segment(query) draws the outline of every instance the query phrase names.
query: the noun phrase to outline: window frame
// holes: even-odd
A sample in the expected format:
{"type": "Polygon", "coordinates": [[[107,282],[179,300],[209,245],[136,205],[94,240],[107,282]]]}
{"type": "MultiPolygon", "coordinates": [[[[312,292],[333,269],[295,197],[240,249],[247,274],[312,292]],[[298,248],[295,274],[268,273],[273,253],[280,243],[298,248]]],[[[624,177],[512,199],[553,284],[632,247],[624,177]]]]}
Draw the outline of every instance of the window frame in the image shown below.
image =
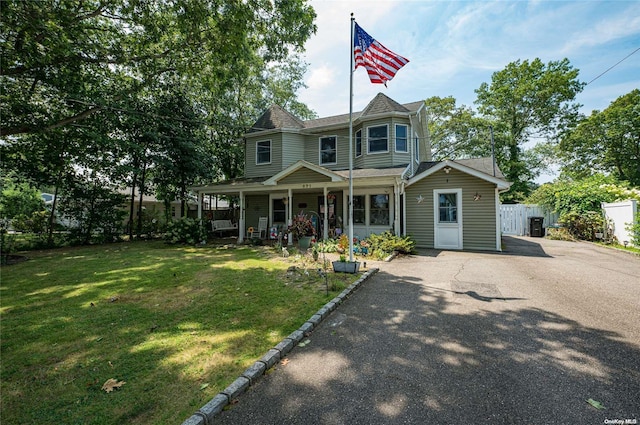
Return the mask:
{"type": "Polygon", "coordinates": [[[256,141],[256,155],[255,162],[256,160],[256,165],[270,165],[272,162],[272,153],[273,149],[272,148],[273,144],[271,139],[267,140],[256,141]],[[259,160],[260,152],[259,145],[263,143],[268,143],[269,150],[268,152],[269,156],[269,160],[260,162],[259,160]]]}
{"type": "Polygon", "coordinates": [[[369,155],[382,154],[389,153],[389,124],[382,124],[380,125],[376,125],[367,127],[367,154],[369,155]],[[372,129],[380,128],[384,127],[386,131],[386,135],[384,139],[386,140],[386,150],[377,150],[371,151],[371,142],[374,141],[382,140],[382,138],[376,138],[372,140],[370,133],[372,129]]]}
{"type": "Polygon", "coordinates": [[[322,166],[327,165],[336,165],[338,162],[338,140],[337,135],[332,135],[330,136],[325,136],[319,137],[318,142],[319,156],[318,160],[318,164],[322,166]],[[322,146],[323,141],[328,139],[333,139],[334,147],[331,151],[333,151],[334,155],[334,162],[323,162],[323,153],[328,151],[323,151],[322,146]]]}
{"type": "Polygon", "coordinates": [[[408,153],[409,148],[408,145],[410,139],[409,136],[409,129],[408,125],[404,124],[395,124],[394,131],[395,129],[395,139],[394,148],[396,153],[408,153]],[[398,129],[399,127],[403,127],[405,129],[405,133],[404,137],[400,138],[398,136],[398,129]],[[398,147],[398,140],[404,140],[404,146],[405,146],[404,150],[399,150],[398,147]]]}
{"type": "Polygon", "coordinates": [[[353,207],[354,226],[359,225],[366,226],[368,221],[367,218],[367,194],[357,194],[359,195],[354,194],[353,197],[354,200],[353,207]],[[356,211],[362,212],[362,222],[356,222],[356,211]],[[356,208],[356,198],[362,199],[362,208],[356,208]]]}
{"type": "Polygon", "coordinates": [[[360,129],[355,132],[355,157],[357,158],[362,156],[363,155],[362,144],[362,129],[360,129]]]}
{"type": "Polygon", "coordinates": [[[369,199],[369,226],[391,226],[391,198],[389,194],[381,193],[372,193],[368,195],[369,199]],[[374,223],[373,218],[376,211],[386,211],[386,223],[374,223]],[[386,208],[374,208],[374,200],[380,196],[386,197],[386,208]]]}
{"type": "Polygon", "coordinates": [[[438,197],[437,203],[438,205],[437,224],[459,224],[459,217],[458,192],[454,191],[448,192],[442,191],[437,193],[438,197]],[[455,201],[455,204],[442,205],[441,197],[444,197],[445,201],[447,201],[447,196],[452,196],[455,201]],[[443,213],[447,219],[443,220],[443,213]]]}

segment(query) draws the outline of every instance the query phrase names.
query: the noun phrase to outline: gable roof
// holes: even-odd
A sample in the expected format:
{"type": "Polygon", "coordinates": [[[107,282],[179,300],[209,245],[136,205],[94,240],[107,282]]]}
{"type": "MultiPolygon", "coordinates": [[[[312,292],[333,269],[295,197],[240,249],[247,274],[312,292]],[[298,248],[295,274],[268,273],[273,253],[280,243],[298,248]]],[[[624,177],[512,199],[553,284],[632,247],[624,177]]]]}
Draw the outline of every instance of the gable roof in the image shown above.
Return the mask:
{"type": "Polygon", "coordinates": [[[296,162],[270,178],[266,179],[263,183],[265,185],[276,185],[278,181],[287,176],[302,168],[305,168],[330,178],[334,182],[342,181],[345,179],[332,171],[323,167],[316,165],[304,160],[300,160],[296,162]]]}
{"type": "Polygon", "coordinates": [[[447,167],[449,167],[481,179],[496,185],[498,189],[505,190],[511,186],[511,183],[507,182],[501,171],[496,167],[496,175],[493,177],[493,163],[492,158],[486,158],[467,159],[436,161],[424,162],[420,164],[414,176],[409,179],[406,186],[409,186],[447,167]]]}
{"type": "MultiPolygon", "coordinates": [[[[489,157],[482,157],[484,158],[462,159],[452,160],[457,163],[482,172],[493,177],[493,160],[489,157]]],[[[414,175],[418,175],[441,163],[443,161],[432,161],[428,162],[421,162],[414,175]]],[[[496,173],[495,177],[504,180],[505,177],[499,168],[496,165],[496,173]]]]}

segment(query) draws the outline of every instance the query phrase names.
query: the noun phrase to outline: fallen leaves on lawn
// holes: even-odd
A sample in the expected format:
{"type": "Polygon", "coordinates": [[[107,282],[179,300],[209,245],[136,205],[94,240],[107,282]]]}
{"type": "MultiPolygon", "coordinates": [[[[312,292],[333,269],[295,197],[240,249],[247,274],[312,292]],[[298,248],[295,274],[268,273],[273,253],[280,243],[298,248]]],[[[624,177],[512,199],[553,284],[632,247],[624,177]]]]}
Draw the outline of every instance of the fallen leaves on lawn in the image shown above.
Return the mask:
{"type": "Polygon", "coordinates": [[[114,389],[119,388],[127,382],[123,381],[117,381],[116,379],[110,378],[103,384],[102,389],[103,390],[108,393],[113,391],[114,389]]]}
{"type": "Polygon", "coordinates": [[[205,383],[200,386],[200,390],[203,390],[209,386],[209,383],[205,383]]]}

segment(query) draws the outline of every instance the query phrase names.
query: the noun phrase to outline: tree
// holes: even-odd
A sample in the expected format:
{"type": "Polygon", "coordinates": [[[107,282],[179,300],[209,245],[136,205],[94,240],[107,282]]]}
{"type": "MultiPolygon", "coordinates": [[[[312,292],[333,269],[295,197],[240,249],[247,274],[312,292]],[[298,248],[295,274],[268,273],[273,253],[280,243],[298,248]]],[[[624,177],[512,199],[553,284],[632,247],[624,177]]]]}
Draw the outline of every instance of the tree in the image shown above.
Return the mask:
{"type": "Polygon", "coordinates": [[[551,144],[567,129],[571,127],[578,117],[579,104],[574,102],[576,96],[585,85],[577,80],[578,70],[573,68],[567,59],[551,61],[546,65],[538,58],[530,62],[518,60],[507,65],[504,69],[493,74],[491,84],[484,83],[476,90],[477,98],[476,103],[480,112],[486,117],[501,123],[505,129],[505,160],[500,166],[507,179],[514,183],[509,193],[526,195],[530,192],[529,179],[536,176],[538,171],[532,167],[532,162],[524,160],[527,145],[533,138],[540,138],[551,144]]]}
{"type": "Polygon", "coordinates": [[[303,0],[258,0],[249,2],[200,0],[169,1],[89,0],[49,0],[34,2],[3,0],[0,25],[2,57],[0,65],[1,100],[0,104],[3,169],[22,173],[37,185],[54,187],[62,199],[81,186],[89,188],[97,182],[120,182],[146,190],[147,182],[161,166],[165,176],[176,181],[163,180],[164,188],[179,187],[180,199],[186,199],[186,184],[216,176],[236,177],[242,169],[241,136],[269,99],[287,101],[306,114],[304,105],[295,103],[295,95],[306,66],[298,57],[307,39],[315,30],[313,9],[303,0]],[[185,100],[179,111],[191,108],[192,117],[183,121],[171,111],[156,104],[169,85],[177,87],[175,94],[185,100]],[[190,147],[175,141],[186,135],[190,147]]]}
{"type": "Polygon", "coordinates": [[[611,174],[619,180],[627,180],[635,186],[640,186],[640,89],[634,89],[629,93],[620,97],[614,101],[603,112],[593,111],[589,117],[584,119],[569,133],[564,136],[558,145],[560,156],[564,163],[563,173],[577,178],[589,176],[597,172],[611,174]]]}
{"type": "Polygon", "coordinates": [[[485,156],[490,155],[491,151],[489,127],[492,123],[478,115],[470,108],[463,105],[458,107],[454,98],[450,96],[445,98],[437,97],[432,97],[425,100],[429,135],[429,140],[432,151],[432,155],[435,160],[485,156]]]}
{"type": "Polygon", "coordinates": [[[19,215],[30,216],[35,212],[44,211],[44,203],[38,190],[25,182],[19,182],[9,176],[3,176],[0,182],[0,218],[5,219],[11,219],[19,215]]]}
{"type": "Polygon", "coordinates": [[[2,62],[0,66],[3,87],[1,136],[42,132],[77,122],[145,87],[162,80],[168,75],[191,76],[191,83],[202,81],[205,87],[224,87],[231,73],[242,74],[252,67],[264,68],[266,63],[284,60],[290,52],[301,50],[306,40],[315,30],[313,9],[302,0],[280,1],[259,0],[250,2],[186,0],[177,4],[167,1],[150,2],[118,0],[106,2],[95,0],[76,1],[72,0],[30,2],[15,0],[2,3],[2,62]],[[210,78],[197,79],[205,71],[210,78]]]}

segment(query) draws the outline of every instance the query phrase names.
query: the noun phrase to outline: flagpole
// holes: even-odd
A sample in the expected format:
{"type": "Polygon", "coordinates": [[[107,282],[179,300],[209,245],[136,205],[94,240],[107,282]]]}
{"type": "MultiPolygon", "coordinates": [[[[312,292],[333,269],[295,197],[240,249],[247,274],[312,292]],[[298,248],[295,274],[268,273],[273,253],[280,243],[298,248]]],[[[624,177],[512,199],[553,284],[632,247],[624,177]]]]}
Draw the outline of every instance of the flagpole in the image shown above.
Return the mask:
{"type": "Polygon", "coordinates": [[[354,235],[353,228],[353,182],[352,178],[353,166],[353,120],[352,116],[353,102],[353,85],[354,63],[354,25],[355,19],[352,12],[351,14],[350,61],[350,75],[349,116],[349,180],[348,211],[348,219],[349,251],[349,261],[353,261],[353,239],[354,235]]]}

